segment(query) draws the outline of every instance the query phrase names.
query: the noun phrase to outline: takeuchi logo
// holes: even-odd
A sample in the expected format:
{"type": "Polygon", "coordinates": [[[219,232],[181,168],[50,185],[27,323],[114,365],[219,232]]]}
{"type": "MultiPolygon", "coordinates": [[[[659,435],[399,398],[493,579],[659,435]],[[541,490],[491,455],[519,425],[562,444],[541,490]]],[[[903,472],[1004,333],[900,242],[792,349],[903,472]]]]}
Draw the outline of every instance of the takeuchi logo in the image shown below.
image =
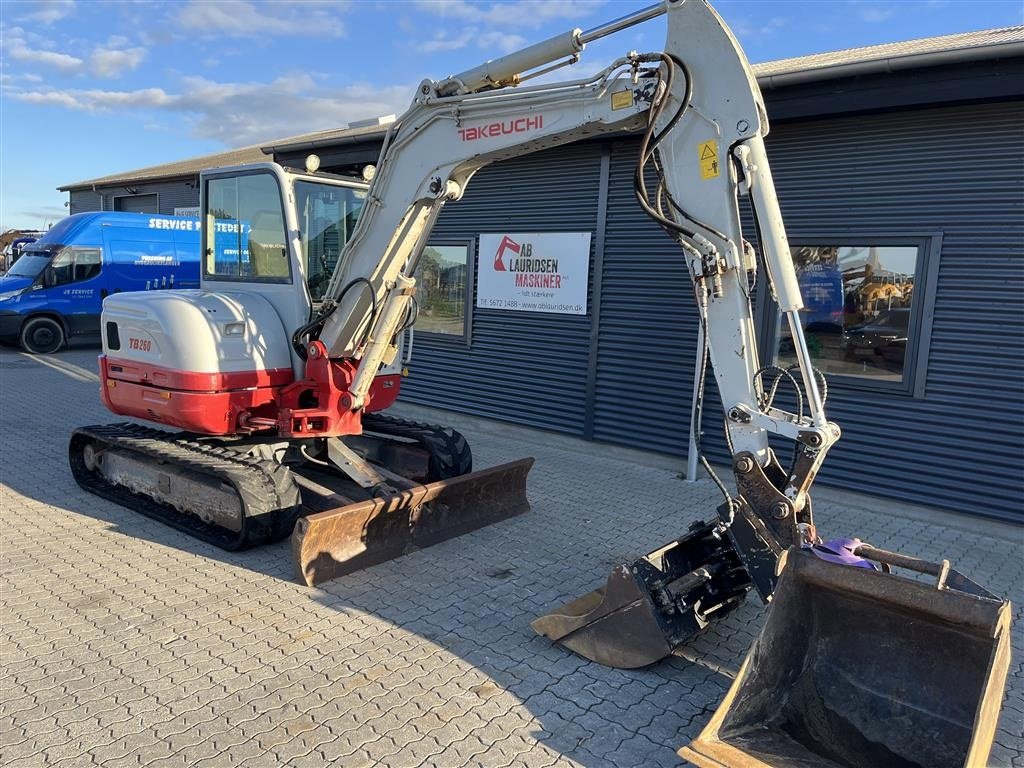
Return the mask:
{"type": "Polygon", "coordinates": [[[462,141],[472,141],[537,130],[543,128],[543,115],[539,114],[531,117],[522,117],[489,123],[481,126],[458,128],[458,133],[462,141]]]}
{"type": "Polygon", "coordinates": [[[494,270],[498,272],[509,272],[514,273],[515,287],[561,289],[562,276],[558,270],[558,259],[544,258],[533,258],[533,244],[528,242],[518,243],[507,235],[504,235],[495,254],[494,261],[494,270]]]}

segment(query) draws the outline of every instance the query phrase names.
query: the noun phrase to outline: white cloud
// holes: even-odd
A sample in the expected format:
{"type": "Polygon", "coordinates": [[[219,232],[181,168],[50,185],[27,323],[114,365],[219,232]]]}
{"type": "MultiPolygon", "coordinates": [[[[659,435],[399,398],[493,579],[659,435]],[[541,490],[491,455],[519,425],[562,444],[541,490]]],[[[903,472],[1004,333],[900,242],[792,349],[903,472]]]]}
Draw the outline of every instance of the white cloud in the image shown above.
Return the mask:
{"type": "Polygon", "coordinates": [[[18,20],[48,25],[68,16],[75,11],[75,0],[37,0],[33,5],[34,10],[19,16],[18,20]]]}
{"type": "Polygon", "coordinates": [[[859,10],[860,19],[866,22],[873,23],[881,22],[889,19],[894,16],[896,11],[894,7],[869,6],[863,7],[859,10]]]}
{"type": "Polygon", "coordinates": [[[224,36],[256,38],[271,35],[294,36],[322,36],[335,37],[343,35],[345,30],[340,15],[347,8],[347,3],[337,2],[324,3],[320,2],[257,4],[243,0],[221,0],[217,2],[192,0],[176,13],[176,22],[184,29],[197,31],[205,36],[214,37],[224,36]]]}
{"type": "Polygon", "coordinates": [[[30,103],[56,105],[83,111],[102,111],[120,107],[137,109],[166,107],[176,99],[158,87],[128,91],[115,91],[96,89],[70,89],[66,90],[52,89],[37,91],[27,91],[13,92],[9,94],[13,98],[30,103]]]}
{"type": "Polygon", "coordinates": [[[527,41],[523,36],[494,31],[490,32],[484,33],[477,35],[477,46],[486,50],[497,50],[503,53],[508,53],[526,47],[527,41]]]}
{"type": "Polygon", "coordinates": [[[42,77],[33,73],[0,73],[0,83],[7,84],[13,84],[19,82],[39,83],[43,81],[42,77]]]}
{"type": "Polygon", "coordinates": [[[412,84],[381,86],[377,84],[358,83],[340,88],[321,89],[310,74],[297,73],[279,78],[270,83],[224,83],[196,76],[182,78],[178,92],[172,93],[160,88],[130,90],[64,89],[8,90],[8,97],[27,102],[89,112],[162,112],[180,116],[190,128],[193,135],[217,140],[228,146],[241,146],[306,132],[336,128],[355,120],[404,111],[413,95],[412,84]]]}
{"type": "Polygon", "coordinates": [[[433,53],[443,51],[459,50],[466,47],[473,39],[474,31],[466,30],[454,37],[443,31],[438,31],[431,39],[415,44],[415,50],[425,53],[433,53]]]}
{"type": "Polygon", "coordinates": [[[493,52],[508,53],[526,46],[526,41],[524,37],[517,35],[494,31],[484,31],[476,27],[469,27],[455,36],[443,31],[437,32],[432,38],[415,44],[414,49],[423,53],[434,53],[446,51],[460,50],[472,44],[481,49],[493,52]]]}
{"type": "Polygon", "coordinates": [[[55,220],[64,218],[69,213],[65,208],[56,206],[41,206],[43,207],[22,211],[22,215],[31,218],[35,218],[47,220],[52,224],[55,220]]]}
{"type": "Polygon", "coordinates": [[[48,50],[40,46],[31,46],[27,43],[22,28],[15,27],[4,31],[3,39],[4,45],[4,53],[12,60],[42,65],[55,68],[63,72],[68,73],[79,71],[84,63],[82,59],[69,54],[48,50]]]}
{"type": "Polygon", "coordinates": [[[735,35],[742,40],[748,41],[772,37],[778,32],[787,26],[787,19],[779,16],[770,18],[765,22],[754,23],[750,19],[740,18],[730,22],[730,26],[735,35]]]}
{"type": "MultiPolygon", "coordinates": [[[[50,49],[54,44],[37,35],[26,33],[20,26],[3,31],[4,53],[13,61],[42,65],[56,69],[65,74],[75,74],[85,71],[86,61],[78,56],[50,49]]],[[[106,44],[94,48],[88,59],[89,68],[95,76],[106,78],[115,78],[138,67],[146,55],[146,50],[140,47],[126,48],[127,38],[116,36],[110,38],[106,44]]],[[[28,81],[37,76],[17,75],[28,81]]]]}
{"type": "Polygon", "coordinates": [[[93,73],[99,77],[110,78],[120,77],[123,73],[136,69],[146,56],[146,50],[139,47],[123,49],[97,47],[90,56],[90,66],[93,73]]]}
{"type": "Polygon", "coordinates": [[[538,28],[553,20],[564,19],[574,22],[591,14],[604,3],[591,0],[520,0],[516,2],[500,2],[487,4],[473,3],[466,0],[417,0],[417,7],[445,18],[452,18],[493,27],[498,31],[509,28],[533,29],[538,28]]]}

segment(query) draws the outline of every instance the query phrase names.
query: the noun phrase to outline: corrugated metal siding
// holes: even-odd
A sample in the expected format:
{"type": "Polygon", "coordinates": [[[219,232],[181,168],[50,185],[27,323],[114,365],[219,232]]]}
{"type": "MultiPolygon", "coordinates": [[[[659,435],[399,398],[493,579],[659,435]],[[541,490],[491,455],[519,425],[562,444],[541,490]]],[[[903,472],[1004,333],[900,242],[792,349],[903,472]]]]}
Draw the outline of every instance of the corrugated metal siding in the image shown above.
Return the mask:
{"type": "Polygon", "coordinates": [[[89,190],[74,190],[69,193],[69,214],[72,214],[102,210],[102,196],[89,190]]]}
{"type": "Polygon", "coordinates": [[[198,186],[189,186],[182,182],[167,182],[162,184],[140,185],[140,192],[147,191],[154,191],[159,192],[160,214],[173,215],[175,207],[197,207],[200,203],[200,194],[198,186]]]}
{"type": "MultiPolygon", "coordinates": [[[[132,189],[136,190],[138,196],[158,194],[159,214],[173,215],[175,207],[194,207],[199,205],[199,189],[189,185],[183,180],[147,184],[139,183],[128,184],[132,189]]],[[[114,197],[119,198],[123,201],[130,201],[131,197],[122,185],[113,187],[98,187],[95,193],[90,190],[75,190],[70,192],[70,213],[104,210],[115,210],[114,197]]]]}
{"type": "Polygon", "coordinates": [[[821,475],[822,482],[897,498],[1020,521],[1024,519],[1024,457],[1020,437],[1024,428],[1020,407],[1024,389],[1024,104],[1012,102],[778,125],[769,138],[768,148],[789,233],[796,238],[830,232],[885,236],[943,233],[935,302],[924,398],[884,395],[836,385],[830,390],[830,416],[844,428],[844,438],[831,454],[821,475]]]}
{"type": "MultiPolygon", "coordinates": [[[[829,414],[845,431],[821,473],[821,482],[907,501],[1024,521],[1021,401],[1024,387],[1024,108],[1017,102],[836,118],[776,126],[767,142],[788,228],[793,238],[916,236],[943,233],[930,348],[923,398],[883,393],[832,383],[829,414]]],[[[613,145],[592,421],[594,439],[682,456],[686,450],[697,320],[685,266],[675,245],[637,208],[631,188],[637,143],[627,140],[613,145]]],[[[475,310],[473,349],[419,343],[406,399],[581,435],[588,405],[582,402],[586,376],[587,319],[475,310]]],[[[502,164],[479,174],[465,200],[446,209],[438,228],[438,236],[475,237],[479,232],[500,229],[567,231],[595,227],[600,149],[591,143],[502,164]]],[[[712,383],[707,405],[705,448],[715,460],[728,457],[719,434],[720,406],[712,383]]]]}
{"type": "Polygon", "coordinates": [[[615,143],[611,159],[596,391],[594,402],[594,439],[683,456],[687,448],[698,322],[689,276],[679,247],[641,209],[634,198],[633,179],[640,144],[636,140],[615,143]]]}
{"type": "Polygon", "coordinates": [[[138,213],[146,213],[148,214],[159,213],[159,195],[151,193],[149,194],[138,194],[127,196],[114,197],[114,209],[121,212],[138,213]]]}
{"type": "MultiPolygon", "coordinates": [[[[590,315],[584,316],[487,310],[473,307],[472,346],[431,341],[425,335],[417,336],[411,375],[403,384],[403,399],[572,434],[582,434],[586,413],[585,396],[589,355],[590,315]]],[[[600,170],[600,146],[587,144],[543,152],[490,166],[473,178],[463,200],[446,205],[435,229],[434,240],[474,240],[482,233],[510,230],[524,232],[595,232],[600,170]]],[[[592,297],[587,311],[594,309],[592,297]]]]}

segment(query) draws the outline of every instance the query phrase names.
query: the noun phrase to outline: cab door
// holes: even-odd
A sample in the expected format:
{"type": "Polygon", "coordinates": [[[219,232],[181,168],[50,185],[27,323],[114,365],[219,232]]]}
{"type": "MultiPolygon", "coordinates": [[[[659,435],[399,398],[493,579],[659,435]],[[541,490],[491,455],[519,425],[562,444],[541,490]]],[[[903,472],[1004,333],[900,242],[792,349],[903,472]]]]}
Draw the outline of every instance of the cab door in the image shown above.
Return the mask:
{"type": "Polygon", "coordinates": [[[201,255],[201,281],[204,290],[228,293],[257,294],[272,305],[288,335],[308,321],[311,307],[301,269],[292,257],[292,240],[296,239],[297,227],[286,215],[283,194],[290,194],[286,180],[280,170],[268,165],[244,171],[227,171],[223,174],[203,174],[204,225],[201,255]]]}

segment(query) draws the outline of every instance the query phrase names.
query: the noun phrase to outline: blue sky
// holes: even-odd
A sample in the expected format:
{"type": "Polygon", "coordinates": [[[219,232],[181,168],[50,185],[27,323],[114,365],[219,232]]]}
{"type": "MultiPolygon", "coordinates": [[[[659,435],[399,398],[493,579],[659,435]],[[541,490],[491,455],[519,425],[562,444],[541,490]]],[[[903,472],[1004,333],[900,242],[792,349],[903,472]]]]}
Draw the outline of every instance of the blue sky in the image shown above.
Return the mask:
{"type": "MultiPolygon", "coordinates": [[[[463,0],[356,0],[329,2],[251,2],[240,0],[123,3],[110,0],[0,1],[0,228],[44,226],[64,215],[67,196],[54,188],[66,183],[341,125],[353,120],[403,111],[420,79],[447,75],[573,27],[586,29],[651,4],[654,0],[503,0],[494,3],[463,0]]],[[[715,5],[755,63],[825,51],[1024,23],[1024,3],[1016,0],[719,0],[715,5]]],[[[629,50],[661,50],[665,20],[658,19],[588,46],[579,69],[595,70],[629,50]]]]}

